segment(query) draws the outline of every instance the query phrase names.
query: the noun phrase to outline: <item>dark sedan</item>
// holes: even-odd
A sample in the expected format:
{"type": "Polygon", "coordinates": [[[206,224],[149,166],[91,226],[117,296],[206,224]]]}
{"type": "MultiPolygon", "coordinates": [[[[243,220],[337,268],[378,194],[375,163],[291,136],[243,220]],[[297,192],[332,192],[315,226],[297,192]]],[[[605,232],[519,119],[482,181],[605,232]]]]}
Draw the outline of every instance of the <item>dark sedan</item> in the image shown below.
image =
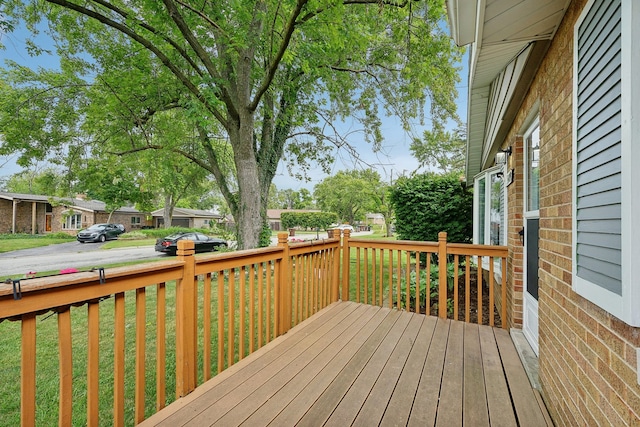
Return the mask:
{"type": "Polygon", "coordinates": [[[171,255],[176,255],[177,249],[177,242],[181,240],[190,240],[194,241],[195,247],[195,252],[205,252],[217,250],[227,247],[227,244],[225,240],[210,237],[202,233],[194,232],[184,232],[173,234],[161,239],[156,240],[155,251],[167,253],[171,255]]]}
{"type": "Polygon", "coordinates": [[[77,240],[82,243],[89,242],[103,242],[107,240],[117,239],[118,236],[124,232],[124,227],[119,224],[95,224],[86,229],[80,231],[77,235],[77,240]]]}

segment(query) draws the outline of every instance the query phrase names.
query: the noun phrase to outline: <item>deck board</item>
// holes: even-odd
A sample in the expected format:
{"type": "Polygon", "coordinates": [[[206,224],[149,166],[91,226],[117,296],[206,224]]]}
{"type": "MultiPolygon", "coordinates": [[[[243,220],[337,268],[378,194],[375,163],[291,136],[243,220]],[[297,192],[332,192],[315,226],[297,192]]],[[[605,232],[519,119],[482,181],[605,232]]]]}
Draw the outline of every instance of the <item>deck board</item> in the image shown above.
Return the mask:
{"type": "MultiPolygon", "coordinates": [[[[365,427],[380,424],[385,412],[407,363],[413,347],[419,333],[424,317],[412,316],[408,325],[397,344],[387,363],[380,374],[369,395],[357,416],[353,424],[357,426],[361,426],[365,427]]],[[[400,388],[405,388],[404,385],[400,388]]]]}
{"type": "Polygon", "coordinates": [[[493,329],[489,328],[480,328],[480,341],[483,358],[484,377],[486,385],[486,392],[490,424],[496,426],[508,426],[515,425],[516,421],[512,406],[508,388],[496,342],[493,329]]]}
{"type": "Polygon", "coordinates": [[[438,318],[431,345],[428,351],[426,360],[416,394],[415,400],[413,406],[409,419],[409,426],[430,426],[435,424],[436,416],[438,408],[441,384],[449,332],[449,322],[438,318]]]}
{"type": "Polygon", "coordinates": [[[450,324],[443,374],[440,387],[440,394],[436,421],[435,425],[446,427],[462,425],[462,417],[463,379],[464,367],[463,363],[464,335],[464,323],[454,322],[450,324]]]}
{"type": "Polygon", "coordinates": [[[413,406],[422,373],[425,366],[428,352],[429,352],[437,321],[435,317],[427,316],[423,316],[421,320],[420,328],[404,368],[398,379],[396,386],[390,399],[386,406],[383,417],[380,423],[381,426],[403,426],[407,425],[413,406]]]}
{"type": "Polygon", "coordinates": [[[496,426],[545,425],[547,417],[531,387],[507,331],[355,303],[341,302],[333,304],[199,387],[191,394],[178,400],[145,421],[141,425],[199,426],[216,425],[225,426],[306,425],[310,426],[381,425],[492,425],[496,426]]]}
{"type": "Polygon", "coordinates": [[[314,379],[305,386],[292,401],[288,403],[286,410],[281,411],[276,418],[274,418],[270,425],[277,426],[299,424],[301,419],[304,417],[310,407],[316,403],[335,379],[338,373],[342,371],[351,360],[351,358],[364,344],[368,338],[372,335],[385,319],[389,320],[384,312],[378,311],[372,319],[365,327],[361,329],[354,339],[338,353],[330,365],[325,366],[314,379]]]}
{"type": "Polygon", "coordinates": [[[489,426],[489,418],[487,406],[487,399],[483,366],[483,356],[480,343],[479,328],[477,324],[464,324],[464,360],[463,364],[464,368],[463,407],[463,424],[476,426],[478,427],[489,426]]]}

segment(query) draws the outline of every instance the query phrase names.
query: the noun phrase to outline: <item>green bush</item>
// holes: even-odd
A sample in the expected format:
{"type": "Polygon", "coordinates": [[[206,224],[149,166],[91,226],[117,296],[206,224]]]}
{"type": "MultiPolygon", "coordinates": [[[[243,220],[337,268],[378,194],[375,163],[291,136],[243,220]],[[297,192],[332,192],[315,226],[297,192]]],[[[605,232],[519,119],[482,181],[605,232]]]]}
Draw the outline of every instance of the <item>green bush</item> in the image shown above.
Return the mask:
{"type": "Polygon", "coordinates": [[[437,241],[439,231],[447,232],[447,240],[451,242],[468,243],[472,241],[473,225],[473,193],[462,185],[457,175],[453,174],[445,175],[424,174],[406,178],[400,178],[391,190],[391,202],[394,207],[396,218],[396,233],[401,240],[428,241],[437,241]]]}
{"type": "Polygon", "coordinates": [[[299,227],[305,229],[317,229],[326,230],[329,226],[337,221],[337,214],[326,212],[283,212],[281,215],[281,222],[284,229],[299,227]]]}

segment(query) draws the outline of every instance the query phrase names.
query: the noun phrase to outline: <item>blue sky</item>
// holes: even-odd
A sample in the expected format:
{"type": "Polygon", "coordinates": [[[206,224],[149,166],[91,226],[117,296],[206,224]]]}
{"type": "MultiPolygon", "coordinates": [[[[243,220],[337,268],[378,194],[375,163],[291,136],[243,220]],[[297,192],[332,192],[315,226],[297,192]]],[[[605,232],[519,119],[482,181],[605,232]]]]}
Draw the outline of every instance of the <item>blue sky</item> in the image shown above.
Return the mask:
{"type": "MultiPolygon", "coordinates": [[[[430,126],[430,118],[424,118],[425,126],[421,126],[418,119],[413,125],[412,135],[404,131],[395,117],[384,117],[382,131],[385,140],[379,152],[374,152],[371,145],[364,141],[360,133],[356,132],[351,133],[348,139],[350,144],[355,147],[363,161],[377,169],[384,181],[389,182],[401,175],[416,171],[425,171],[418,168],[418,162],[411,154],[409,147],[413,136],[421,136],[423,131],[430,126]]],[[[4,66],[5,59],[10,59],[20,64],[31,67],[58,68],[60,63],[54,54],[44,54],[37,57],[32,57],[27,54],[25,46],[26,32],[23,28],[18,28],[15,32],[8,34],[0,34],[0,44],[4,45],[6,49],[0,51],[0,66],[4,66]]],[[[274,182],[278,189],[290,188],[297,190],[304,188],[312,190],[315,185],[327,176],[320,167],[313,168],[307,172],[310,181],[300,181],[290,176],[284,162],[280,162],[274,182]]],[[[459,117],[466,122],[467,102],[467,55],[462,60],[461,78],[458,87],[459,97],[457,101],[459,117]]],[[[330,175],[342,170],[349,170],[359,167],[366,167],[361,164],[358,166],[353,158],[345,151],[336,149],[333,156],[335,161],[332,166],[330,175]]],[[[0,157],[0,178],[19,172],[21,168],[15,164],[14,159],[0,157]]],[[[47,48],[51,47],[51,42],[48,37],[41,35],[36,40],[38,45],[47,48]]],[[[356,128],[349,129],[350,124],[344,124],[346,130],[356,130],[356,128]]]]}

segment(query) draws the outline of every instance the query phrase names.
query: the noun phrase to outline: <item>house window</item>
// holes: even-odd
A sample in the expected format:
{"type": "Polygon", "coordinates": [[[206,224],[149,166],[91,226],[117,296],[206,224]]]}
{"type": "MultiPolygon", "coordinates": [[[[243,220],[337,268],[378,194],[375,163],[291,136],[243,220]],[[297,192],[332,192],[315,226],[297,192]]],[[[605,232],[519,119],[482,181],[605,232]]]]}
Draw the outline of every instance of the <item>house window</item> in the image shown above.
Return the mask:
{"type": "MultiPolygon", "coordinates": [[[[474,178],[474,244],[497,245],[506,245],[505,219],[506,209],[506,188],[504,184],[504,172],[505,166],[490,168],[474,178]]],[[[498,280],[501,275],[501,259],[494,259],[494,271],[498,280]]],[[[482,263],[482,268],[489,270],[489,259],[483,256],[482,263]]]]}
{"type": "Polygon", "coordinates": [[[503,182],[503,167],[488,169],[475,178],[474,191],[474,243],[478,244],[495,245],[505,245],[505,189],[503,182]]]}
{"type": "Polygon", "coordinates": [[[633,0],[592,0],[585,7],[574,29],[573,148],[573,287],[576,292],[632,326],[640,326],[640,283],[637,279],[638,272],[633,268],[639,258],[638,231],[634,219],[640,216],[640,187],[632,184],[640,179],[640,172],[636,160],[640,158],[639,142],[640,128],[637,117],[640,112],[640,86],[632,76],[640,70],[640,60],[632,51],[638,47],[633,45],[640,36],[640,10],[633,0]]]}
{"type": "Polygon", "coordinates": [[[141,217],[137,216],[133,216],[132,218],[131,216],[131,225],[133,226],[142,224],[141,223],[141,217]]]}
{"type": "Polygon", "coordinates": [[[62,228],[69,230],[77,230],[82,228],[81,223],[81,214],[67,212],[63,214],[63,219],[62,228]]]}

